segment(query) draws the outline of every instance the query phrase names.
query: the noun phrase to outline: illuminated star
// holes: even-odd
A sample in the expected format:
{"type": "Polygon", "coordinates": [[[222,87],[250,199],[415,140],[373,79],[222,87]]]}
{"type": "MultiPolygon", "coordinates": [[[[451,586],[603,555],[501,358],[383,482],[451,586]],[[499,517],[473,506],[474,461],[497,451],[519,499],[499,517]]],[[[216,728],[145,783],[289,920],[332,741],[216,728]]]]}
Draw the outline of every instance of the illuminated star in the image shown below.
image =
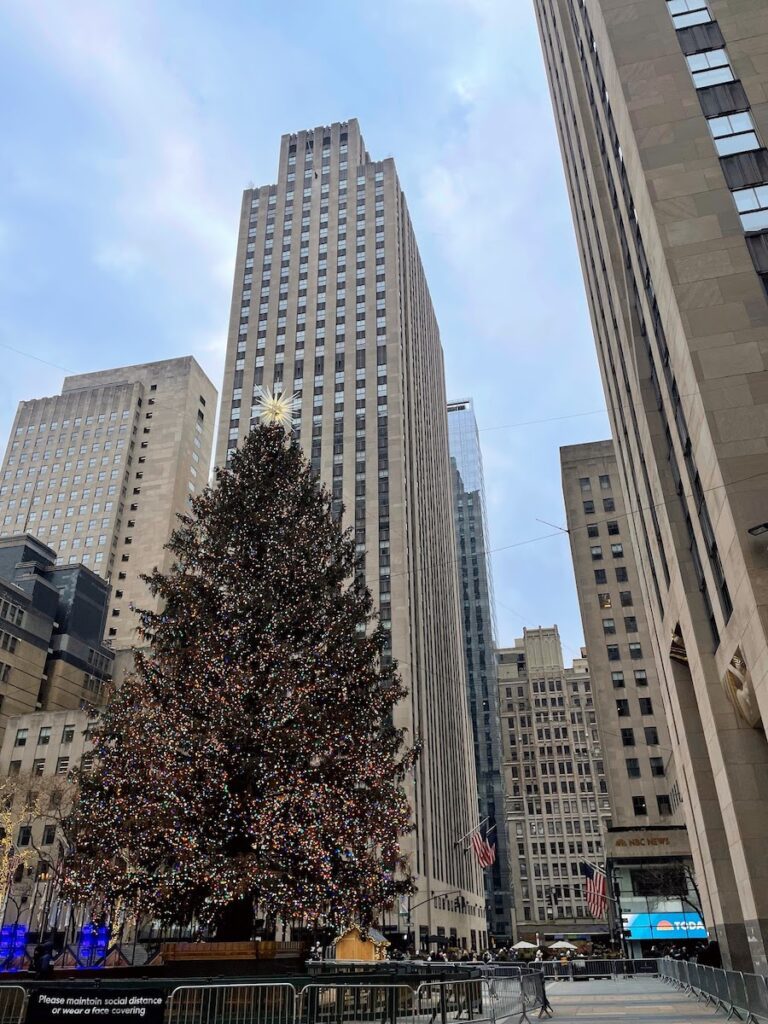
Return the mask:
{"type": "Polygon", "coordinates": [[[285,394],[278,391],[273,392],[267,387],[264,387],[256,404],[261,421],[268,424],[279,424],[285,428],[291,427],[293,415],[297,407],[298,399],[297,394],[285,394]]]}

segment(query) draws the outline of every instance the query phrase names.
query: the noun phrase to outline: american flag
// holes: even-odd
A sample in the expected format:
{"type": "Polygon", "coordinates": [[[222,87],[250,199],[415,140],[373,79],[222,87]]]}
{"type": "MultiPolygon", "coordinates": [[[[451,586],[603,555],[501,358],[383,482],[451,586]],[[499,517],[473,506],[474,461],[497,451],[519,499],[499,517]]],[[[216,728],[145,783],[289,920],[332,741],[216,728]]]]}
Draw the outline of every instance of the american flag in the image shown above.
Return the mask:
{"type": "Polygon", "coordinates": [[[593,918],[605,918],[607,909],[606,876],[605,871],[587,862],[581,862],[581,870],[586,879],[585,886],[585,894],[588,911],[593,918]]]}
{"type": "Polygon", "coordinates": [[[489,867],[495,862],[496,852],[495,845],[491,845],[488,840],[483,838],[478,830],[472,834],[471,839],[472,847],[479,865],[484,869],[489,867]]]}

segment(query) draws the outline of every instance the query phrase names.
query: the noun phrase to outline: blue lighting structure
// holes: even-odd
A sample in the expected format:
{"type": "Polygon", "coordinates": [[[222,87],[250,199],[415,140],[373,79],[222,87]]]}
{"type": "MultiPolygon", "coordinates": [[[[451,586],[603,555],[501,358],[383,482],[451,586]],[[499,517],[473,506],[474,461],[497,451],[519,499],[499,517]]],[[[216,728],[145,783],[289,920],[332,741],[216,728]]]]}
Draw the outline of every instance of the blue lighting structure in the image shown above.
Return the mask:
{"type": "Polygon", "coordinates": [[[699,915],[690,911],[670,911],[663,913],[631,913],[623,915],[625,935],[632,940],[645,940],[666,941],[690,939],[706,940],[708,936],[706,926],[699,915]]]}
{"type": "Polygon", "coordinates": [[[110,935],[109,925],[102,925],[87,924],[81,929],[78,939],[78,969],[89,968],[101,968],[105,965],[97,961],[103,961],[109,947],[110,935]]]}
{"type": "Polygon", "coordinates": [[[0,970],[4,972],[18,971],[23,964],[27,946],[27,928],[25,924],[16,923],[3,926],[0,930],[0,970]]]}

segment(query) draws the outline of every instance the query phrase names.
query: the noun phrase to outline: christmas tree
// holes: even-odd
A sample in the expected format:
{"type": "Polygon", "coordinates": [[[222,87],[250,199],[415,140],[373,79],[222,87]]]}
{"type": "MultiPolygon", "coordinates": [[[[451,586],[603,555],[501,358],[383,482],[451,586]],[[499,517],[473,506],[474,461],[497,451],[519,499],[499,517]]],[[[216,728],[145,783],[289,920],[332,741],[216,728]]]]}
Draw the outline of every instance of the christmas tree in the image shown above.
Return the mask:
{"type": "Polygon", "coordinates": [[[96,907],[121,906],[168,921],[198,920],[220,929],[236,908],[259,906],[269,917],[298,918],[335,927],[373,922],[378,909],[412,888],[399,840],[412,826],[403,781],[416,756],[393,725],[393,708],[405,693],[395,667],[382,654],[387,633],[377,624],[372,599],[357,566],[354,541],[332,515],[329,493],[317,482],[297,442],[285,436],[286,402],[268,395],[262,406],[267,421],[252,431],[227,468],[216,472],[216,485],[195,498],[168,544],[176,562],[166,575],[156,570],[146,580],[162,611],[141,613],[141,634],[148,648],[136,652],[135,671],[108,704],[96,741],[96,770],[81,777],[81,795],[67,828],[73,849],[68,876],[69,894],[96,907]]]}

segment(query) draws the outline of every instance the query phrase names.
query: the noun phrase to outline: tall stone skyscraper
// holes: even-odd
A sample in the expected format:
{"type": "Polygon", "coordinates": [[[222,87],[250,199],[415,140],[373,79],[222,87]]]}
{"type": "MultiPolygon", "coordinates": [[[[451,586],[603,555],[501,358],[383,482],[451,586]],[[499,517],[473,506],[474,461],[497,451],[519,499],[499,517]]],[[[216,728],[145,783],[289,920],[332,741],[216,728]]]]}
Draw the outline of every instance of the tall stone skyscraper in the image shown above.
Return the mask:
{"type": "Polygon", "coordinates": [[[768,564],[765,538],[768,502],[768,160],[768,63],[768,5],[760,0],[535,0],[598,352],[618,458],[618,468],[646,606],[699,882],[728,966],[768,972],[768,862],[764,854],[768,820],[768,564]]]}
{"type": "Polygon", "coordinates": [[[499,945],[512,938],[512,899],[504,802],[499,716],[499,700],[495,660],[496,629],[482,456],[472,400],[462,400],[448,403],[449,446],[454,484],[454,514],[458,552],[458,566],[469,708],[473,731],[480,818],[486,819],[491,839],[496,844],[496,859],[492,867],[484,872],[489,930],[499,945]]]}
{"type": "Polygon", "coordinates": [[[128,649],[137,643],[135,607],[153,607],[153,600],[140,576],[169,563],[164,547],[176,523],[176,514],[188,511],[188,498],[208,484],[218,392],[194,359],[190,356],[66,377],[60,395],[20,402],[0,475],[0,538],[29,532],[57,553],[57,565],[81,563],[113,584],[105,637],[114,650],[128,649]]]}
{"type": "Polygon", "coordinates": [[[356,120],[282,136],[277,184],[248,189],[243,196],[217,453],[221,465],[256,421],[255,405],[263,386],[298,394],[294,431],[354,535],[383,624],[391,633],[391,649],[411,696],[398,709],[396,723],[406,729],[409,742],[421,737],[424,749],[409,787],[417,831],[405,841],[420,891],[387,924],[403,933],[411,926],[417,946],[433,935],[480,946],[487,941],[482,876],[461,838],[477,824],[477,795],[462,655],[442,351],[438,328],[409,215],[392,158],[377,163],[368,156],[356,120]]]}

